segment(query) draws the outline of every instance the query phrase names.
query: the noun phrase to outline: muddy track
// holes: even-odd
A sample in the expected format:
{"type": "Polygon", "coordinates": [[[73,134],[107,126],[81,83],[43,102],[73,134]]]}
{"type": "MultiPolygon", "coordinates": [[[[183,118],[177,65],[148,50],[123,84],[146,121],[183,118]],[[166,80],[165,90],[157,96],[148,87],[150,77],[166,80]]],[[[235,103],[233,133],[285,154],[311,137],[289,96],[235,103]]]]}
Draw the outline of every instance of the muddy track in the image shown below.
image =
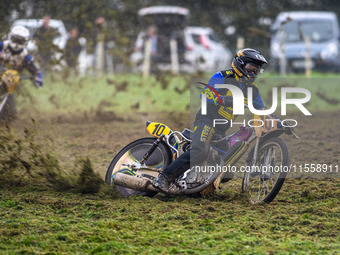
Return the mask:
{"type": "MultiPolygon", "coordinates": [[[[20,133],[25,127],[32,126],[31,118],[35,119],[38,132],[41,137],[47,137],[53,140],[53,149],[60,161],[62,166],[66,168],[72,168],[77,158],[87,158],[91,159],[95,169],[100,175],[104,177],[107,168],[114,155],[123,147],[128,143],[138,138],[149,136],[145,129],[145,122],[149,120],[162,122],[166,124],[174,130],[181,130],[186,127],[190,126],[189,114],[183,113],[159,113],[155,114],[141,113],[137,113],[132,116],[128,116],[118,115],[111,112],[95,112],[90,114],[56,115],[46,115],[26,116],[20,115],[18,119],[13,125],[14,129],[20,133]]],[[[286,135],[282,136],[288,144],[290,152],[291,163],[298,164],[313,163],[340,164],[340,130],[338,126],[338,120],[340,117],[340,112],[334,112],[330,113],[315,113],[310,117],[300,116],[289,116],[289,118],[295,118],[298,122],[298,127],[294,129],[301,139],[296,139],[291,136],[286,135]]]]}

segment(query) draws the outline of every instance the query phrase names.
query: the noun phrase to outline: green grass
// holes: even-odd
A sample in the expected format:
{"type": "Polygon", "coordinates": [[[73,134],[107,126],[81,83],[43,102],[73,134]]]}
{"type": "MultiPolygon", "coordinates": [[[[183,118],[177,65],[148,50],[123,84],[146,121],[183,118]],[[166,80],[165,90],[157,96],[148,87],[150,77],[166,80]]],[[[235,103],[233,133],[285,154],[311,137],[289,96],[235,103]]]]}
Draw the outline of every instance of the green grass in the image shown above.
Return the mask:
{"type": "MultiPolygon", "coordinates": [[[[131,119],[106,122],[93,120],[76,122],[42,120],[37,126],[37,132],[49,136],[49,140],[27,132],[25,120],[11,133],[0,132],[0,163],[4,163],[8,169],[0,168],[0,254],[318,254],[340,254],[339,179],[287,179],[276,199],[270,204],[250,205],[245,195],[241,193],[241,181],[237,179],[222,185],[222,189],[207,198],[169,197],[159,194],[155,198],[139,197],[120,198],[111,188],[102,184],[91,170],[90,161],[84,160],[74,168],[62,169],[62,164],[72,165],[75,157],[89,155],[94,165],[104,171],[115,153],[134,137],[145,136],[144,124],[137,124],[145,112],[158,113],[166,110],[170,126],[182,126],[185,120],[176,121],[183,116],[169,113],[188,110],[190,93],[188,85],[189,77],[173,76],[151,77],[145,80],[136,75],[117,75],[111,80],[104,78],[97,81],[90,76],[65,82],[58,78],[55,82],[47,78],[44,88],[37,90],[28,83],[22,85],[17,97],[20,113],[28,116],[35,111],[48,115],[60,114],[71,117],[76,113],[95,113],[107,111],[122,116],[129,115],[131,119]],[[1,176],[5,172],[15,178],[9,186],[9,180],[1,176]],[[87,190],[93,183],[92,194],[87,190]],[[59,183],[65,185],[61,192],[59,183]]],[[[265,103],[270,103],[270,87],[275,86],[301,86],[311,90],[312,100],[306,107],[311,111],[339,110],[339,105],[330,103],[339,95],[338,78],[317,75],[311,84],[299,77],[290,77],[283,81],[277,77],[265,77],[261,90],[265,103]]],[[[307,139],[292,144],[291,157],[307,163],[317,163],[310,160],[326,160],[333,163],[337,158],[337,141],[330,137],[331,142],[323,146],[317,140],[317,131],[325,139],[331,133],[336,121],[326,126],[321,125],[305,132],[316,141],[311,145],[307,139]]]]}
{"type": "MultiPolygon", "coordinates": [[[[146,78],[133,74],[129,75],[123,74],[119,74],[111,78],[106,78],[96,79],[90,76],[77,79],[72,78],[65,82],[60,77],[53,81],[47,76],[44,88],[37,90],[27,82],[21,85],[21,89],[18,93],[19,109],[28,109],[42,113],[92,113],[108,111],[123,115],[132,115],[136,112],[159,112],[188,111],[190,107],[190,86],[198,86],[192,81],[197,81],[207,82],[209,78],[207,75],[192,79],[188,76],[177,76],[169,75],[153,76],[146,78]]],[[[335,74],[320,74],[316,73],[309,79],[303,77],[303,75],[291,75],[284,78],[276,75],[264,75],[258,79],[261,94],[264,101],[265,105],[271,106],[272,100],[272,87],[300,87],[308,89],[311,93],[311,100],[304,105],[310,112],[317,111],[340,110],[340,85],[339,87],[340,76],[335,74]]],[[[296,106],[287,105],[288,113],[299,111],[296,106]]],[[[288,93],[288,98],[297,98],[305,96],[295,93],[288,93]]],[[[280,109],[280,102],[281,90],[279,89],[279,97],[278,106],[280,109]]]]}
{"type": "Polygon", "coordinates": [[[171,111],[188,108],[189,100],[189,91],[187,88],[189,78],[180,76],[160,76],[157,81],[154,76],[144,79],[139,76],[133,75],[118,75],[110,79],[104,78],[97,80],[92,77],[86,77],[78,79],[74,78],[66,82],[59,78],[52,82],[47,76],[45,85],[42,89],[37,90],[27,82],[23,85],[18,97],[20,108],[34,107],[43,113],[68,113],[83,112],[112,111],[127,114],[135,112],[148,112],[171,111]]]}
{"type": "MultiPolygon", "coordinates": [[[[272,87],[278,87],[278,94],[279,98],[278,103],[280,109],[281,87],[291,87],[304,88],[311,92],[311,99],[303,105],[313,114],[313,111],[331,111],[340,109],[340,87],[339,85],[340,81],[340,77],[324,76],[326,77],[314,77],[309,79],[302,77],[289,77],[285,78],[277,77],[262,78],[257,81],[260,86],[260,91],[262,98],[266,104],[270,107],[272,102],[272,87]]],[[[299,93],[287,93],[287,98],[304,98],[306,95],[299,93]]],[[[287,109],[287,113],[299,111],[296,106],[288,105],[287,109]]]]}
{"type": "Polygon", "coordinates": [[[278,201],[268,204],[252,206],[240,193],[240,182],[234,180],[223,190],[208,198],[166,197],[159,195],[153,199],[143,197],[117,198],[114,192],[104,191],[95,195],[83,195],[39,189],[27,189],[1,190],[0,209],[0,254],[7,254],[161,254],[309,254],[336,254],[339,249],[339,209],[338,204],[339,184],[336,180],[320,181],[314,186],[312,180],[291,180],[285,184],[278,201]],[[315,187],[308,192],[304,191],[311,186],[315,187]]]}

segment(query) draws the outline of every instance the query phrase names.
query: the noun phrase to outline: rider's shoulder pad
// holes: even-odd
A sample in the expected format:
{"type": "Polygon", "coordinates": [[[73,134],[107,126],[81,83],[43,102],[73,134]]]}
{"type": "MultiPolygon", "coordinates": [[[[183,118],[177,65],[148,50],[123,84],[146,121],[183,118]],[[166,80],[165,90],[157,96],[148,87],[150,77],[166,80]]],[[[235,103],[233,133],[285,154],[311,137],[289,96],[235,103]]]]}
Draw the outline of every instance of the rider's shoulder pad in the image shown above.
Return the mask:
{"type": "Polygon", "coordinates": [[[259,85],[257,83],[253,82],[252,85],[253,86],[257,88],[258,89],[259,89],[259,85]]]}
{"type": "Polygon", "coordinates": [[[227,69],[229,70],[223,70],[219,72],[223,75],[224,78],[229,78],[234,77],[234,73],[232,69],[227,69]]]}

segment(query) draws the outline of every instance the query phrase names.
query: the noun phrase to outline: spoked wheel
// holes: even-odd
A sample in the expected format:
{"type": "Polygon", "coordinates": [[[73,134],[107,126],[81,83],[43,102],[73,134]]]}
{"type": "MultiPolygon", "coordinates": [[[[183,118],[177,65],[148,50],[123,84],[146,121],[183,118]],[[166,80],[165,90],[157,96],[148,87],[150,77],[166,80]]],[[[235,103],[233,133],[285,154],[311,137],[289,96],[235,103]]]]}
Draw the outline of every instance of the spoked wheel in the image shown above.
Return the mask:
{"type": "Polygon", "coordinates": [[[249,166],[244,176],[241,190],[249,193],[251,203],[267,202],[268,203],[274,199],[280,190],[283,184],[287,174],[289,161],[289,153],[288,148],[285,142],[279,138],[275,137],[268,140],[259,146],[258,154],[256,162],[254,166],[249,166]]]}
{"type": "MultiPolygon", "coordinates": [[[[140,162],[145,154],[156,140],[156,138],[143,138],[133,142],[129,144],[125,147],[115,156],[110,165],[107,171],[105,179],[106,183],[113,186],[113,178],[115,174],[119,172],[131,175],[135,175],[139,174],[147,176],[150,178],[157,177],[159,173],[155,171],[139,170],[134,170],[129,167],[129,165],[140,162]]],[[[172,159],[171,153],[167,146],[164,142],[161,142],[152,154],[148,158],[145,163],[146,167],[162,170],[166,167],[171,163],[172,159]]],[[[125,197],[133,195],[146,195],[151,197],[156,195],[158,193],[153,191],[147,192],[143,192],[120,186],[115,185],[116,189],[121,195],[125,197]]]]}

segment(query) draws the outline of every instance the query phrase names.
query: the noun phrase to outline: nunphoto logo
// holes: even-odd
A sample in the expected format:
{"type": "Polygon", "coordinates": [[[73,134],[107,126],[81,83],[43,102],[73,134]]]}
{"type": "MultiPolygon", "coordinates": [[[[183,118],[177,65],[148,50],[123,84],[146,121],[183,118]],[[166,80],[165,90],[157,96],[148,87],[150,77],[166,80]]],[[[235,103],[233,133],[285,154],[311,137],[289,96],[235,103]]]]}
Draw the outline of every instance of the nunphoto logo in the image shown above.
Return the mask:
{"type": "MultiPolygon", "coordinates": [[[[245,97],[242,90],[234,85],[228,84],[216,84],[215,89],[226,89],[230,91],[232,95],[232,111],[233,115],[244,115],[244,108],[247,107],[252,114],[261,116],[273,114],[278,106],[278,87],[272,87],[272,105],[270,108],[260,109],[255,109],[253,101],[253,88],[248,86],[247,91],[248,98],[246,99],[247,103],[245,105],[245,97]]],[[[312,116],[312,115],[303,104],[308,103],[311,98],[311,94],[310,91],[304,88],[288,87],[281,87],[281,115],[285,116],[287,113],[287,105],[294,105],[306,116],[312,116]],[[295,93],[305,96],[302,98],[288,98],[287,93],[295,93]]],[[[197,82],[207,87],[201,94],[201,115],[207,115],[207,94],[210,99],[215,97],[214,103],[222,105],[221,97],[214,88],[205,83],[197,82]]],[[[286,122],[290,122],[289,126],[295,127],[298,123],[297,120],[291,119],[282,120],[280,119],[266,119],[265,121],[261,120],[251,119],[247,121],[248,126],[254,126],[254,123],[261,126],[268,125],[267,120],[273,128],[275,122],[279,122],[282,126],[286,127],[286,122]],[[292,121],[296,124],[291,124],[292,121]]],[[[229,120],[225,119],[214,119],[213,122],[214,126],[229,123],[231,127],[236,124],[246,126],[246,122],[245,118],[242,122],[233,122],[233,118],[229,120]]]]}

